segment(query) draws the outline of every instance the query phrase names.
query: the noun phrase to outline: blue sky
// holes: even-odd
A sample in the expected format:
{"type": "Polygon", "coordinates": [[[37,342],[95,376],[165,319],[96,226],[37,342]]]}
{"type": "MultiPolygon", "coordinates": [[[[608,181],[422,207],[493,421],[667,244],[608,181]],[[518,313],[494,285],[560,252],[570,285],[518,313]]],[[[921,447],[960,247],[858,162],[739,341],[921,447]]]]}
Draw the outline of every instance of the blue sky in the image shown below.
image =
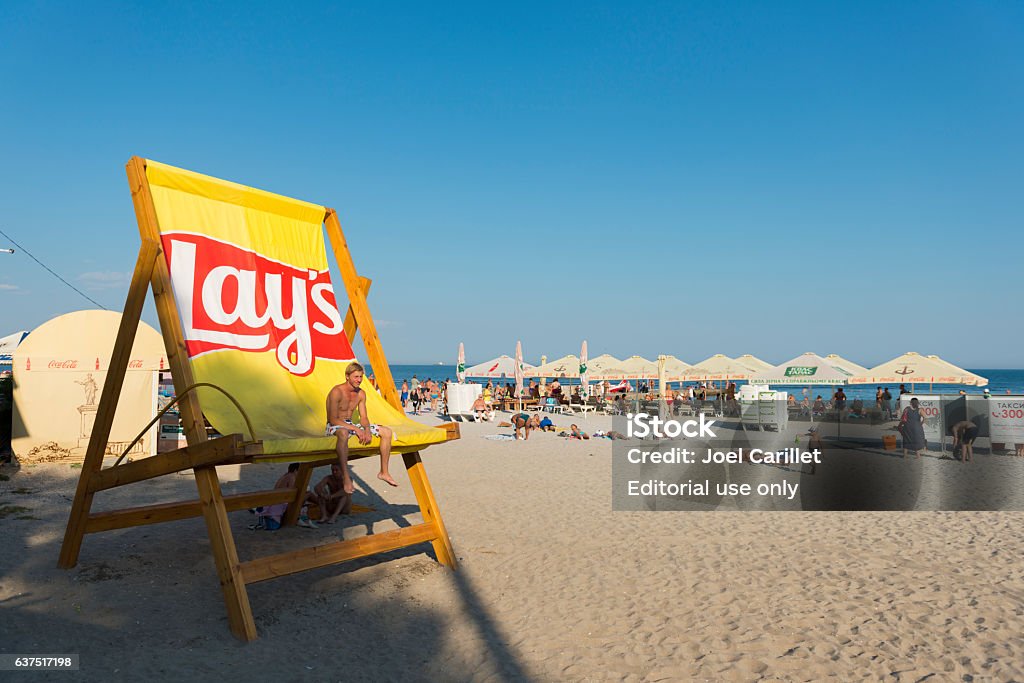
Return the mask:
{"type": "MultiPolygon", "coordinates": [[[[1018,3],[542,3],[286,7],[281,3],[227,7],[5,2],[0,8],[0,228],[107,308],[121,309],[139,242],[123,167],[134,154],[336,207],[361,273],[374,279],[370,302],[391,362],[452,361],[461,340],[471,362],[511,351],[519,338],[529,358],[575,353],[585,337],[593,354],[673,354],[692,363],[716,352],[754,354],[777,363],[807,351],[838,353],[869,366],[911,349],[971,367],[1024,367],[1021,276],[1024,138],[1024,7],[1018,3]]],[[[21,254],[0,255],[0,336],[90,305],[21,254]]]]}

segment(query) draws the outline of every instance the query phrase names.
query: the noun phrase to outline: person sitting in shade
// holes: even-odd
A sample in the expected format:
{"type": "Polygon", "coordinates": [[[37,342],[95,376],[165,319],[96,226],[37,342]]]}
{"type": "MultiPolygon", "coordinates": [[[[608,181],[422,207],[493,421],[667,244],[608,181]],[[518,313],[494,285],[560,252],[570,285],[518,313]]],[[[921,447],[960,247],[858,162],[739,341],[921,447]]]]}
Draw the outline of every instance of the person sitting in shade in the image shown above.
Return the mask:
{"type": "MultiPolygon", "coordinates": [[[[288,466],[287,472],[278,479],[274,486],[275,489],[295,489],[300,463],[293,463],[288,466]]],[[[322,499],[312,491],[307,489],[301,505],[304,507],[310,504],[316,504],[321,510],[325,507],[322,499]]],[[[303,512],[298,521],[298,525],[303,527],[316,528],[316,524],[310,520],[308,516],[303,512]]]]}
{"type": "Polygon", "coordinates": [[[823,414],[826,410],[826,406],[821,395],[818,395],[816,398],[812,408],[813,413],[815,416],[819,416],[823,414]]]}
{"type": "Polygon", "coordinates": [[[314,487],[314,491],[322,500],[320,522],[326,524],[334,524],[340,514],[350,514],[352,502],[351,494],[346,490],[346,480],[343,476],[341,466],[337,463],[331,463],[331,474],[325,477],[314,487]]]}

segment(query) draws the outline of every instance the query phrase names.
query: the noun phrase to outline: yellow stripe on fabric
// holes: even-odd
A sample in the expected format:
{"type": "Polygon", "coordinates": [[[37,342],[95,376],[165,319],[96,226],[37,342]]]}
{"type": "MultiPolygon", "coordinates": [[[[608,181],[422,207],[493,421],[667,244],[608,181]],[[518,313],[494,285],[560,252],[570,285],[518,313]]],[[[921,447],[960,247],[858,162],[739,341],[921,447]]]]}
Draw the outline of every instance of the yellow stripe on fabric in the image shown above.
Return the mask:
{"type": "Polygon", "coordinates": [[[323,237],[322,208],[318,207],[319,213],[307,213],[306,220],[254,207],[222,201],[176,188],[152,184],[151,191],[161,233],[178,232],[197,233],[253,251],[273,260],[290,264],[299,268],[311,268],[321,272],[327,269],[327,257],[323,237]]]}
{"type": "Polygon", "coordinates": [[[164,164],[146,159],[146,172],[150,185],[176,190],[237,206],[253,209],[308,223],[322,223],[326,210],[323,206],[306,202],[164,164]]]}

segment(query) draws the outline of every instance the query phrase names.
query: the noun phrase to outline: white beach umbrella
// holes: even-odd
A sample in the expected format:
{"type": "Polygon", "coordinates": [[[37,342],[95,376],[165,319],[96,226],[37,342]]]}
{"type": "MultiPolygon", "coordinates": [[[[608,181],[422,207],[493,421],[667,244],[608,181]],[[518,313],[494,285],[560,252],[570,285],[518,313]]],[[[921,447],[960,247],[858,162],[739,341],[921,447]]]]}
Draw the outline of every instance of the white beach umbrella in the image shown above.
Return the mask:
{"type": "Polygon", "coordinates": [[[987,385],[987,380],[954,365],[936,356],[923,356],[915,352],[908,352],[898,357],[874,367],[862,375],[855,375],[851,380],[852,384],[916,383],[977,385],[979,379],[987,385]]]}
{"type": "Polygon", "coordinates": [[[624,371],[620,368],[623,362],[608,354],[603,354],[588,361],[588,371],[592,379],[602,380],[621,379],[625,379],[624,371]]]}
{"type": "Polygon", "coordinates": [[[664,358],[664,374],[666,382],[681,381],[692,366],[671,355],[666,355],[664,358]]]}
{"type": "Polygon", "coordinates": [[[457,373],[457,380],[460,384],[465,382],[466,376],[465,355],[464,344],[460,341],[458,350],[457,373]]]}
{"type": "Polygon", "coordinates": [[[734,360],[756,372],[764,371],[775,366],[750,354],[745,354],[738,357],[734,360]]]}
{"type": "Polygon", "coordinates": [[[625,373],[625,379],[653,379],[658,377],[659,369],[657,363],[648,360],[640,356],[633,355],[619,364],[619,369],[625,373]]]}
{"type": "Polygon", "coordinates": [[[557,359],[540,365],[534,368],[531,373],[531,377],[550,378],[574,378],[579,376],[580,358],[574,355],[567,355],[557,359]]]}
{"type": "MultiPolygon", "coordinates": [[[[506,355],[503,355],[482,363],[466,368],[465,375],[471,378],[512,378],[515,374],[517,365],[516,360],[506,355]]],[[[521,368],[525,375],[530,375],[534,367],[524,363],[521,368]]]]}
{"type": "Polygon", "coordinates": [[[928,358],[934,361],[949,368],[951,374],[962,376],[966,380],[962,383],[969,386],[985,386],[989,383],[988,379],[969,371],[958,367],[936,355],[930,355],[928,358]]]}
{"type": "Polygon", "coordinates": [[[14,351],[24,338],[28,335],[28,331],[20,331],[0,338],[0,364],[12,364],[12,360],[14,351]]]}
{"type": "Polygon", "coordinates": [[[816,354],[808,352],[770,369],[752,375],[749,379],[751,384],[774,384],[807,386],[812,385],[827,385],[832,386],[849,384],[852,374],[816,354]]]}
{"type": "Polygon", "coordinates": [[[584,339],[581,346],[581,352],[579,360],[579,365],[578,372],[581,382],[581,395],[585,402],[589,396],[589,371],[587,359],[588,354],[587,343],[584,339]]]}
{"type": "Polygon", "coordinates": [[[753,370],[733,359],[721,354],[716,354],[698,363],[688,371],[684,378],[691,381],[696,380],[711,380],[715,381],[730,380],[744,380],[755,374],[753,370]]]}
{"type": "Polygon", "coordinates": [[[836,354],[830,354],[824,358],[833,365],[839,367],[852,375],[860,375],[868,373],[868,369],[858,364],[848,360],[836,354]]]}

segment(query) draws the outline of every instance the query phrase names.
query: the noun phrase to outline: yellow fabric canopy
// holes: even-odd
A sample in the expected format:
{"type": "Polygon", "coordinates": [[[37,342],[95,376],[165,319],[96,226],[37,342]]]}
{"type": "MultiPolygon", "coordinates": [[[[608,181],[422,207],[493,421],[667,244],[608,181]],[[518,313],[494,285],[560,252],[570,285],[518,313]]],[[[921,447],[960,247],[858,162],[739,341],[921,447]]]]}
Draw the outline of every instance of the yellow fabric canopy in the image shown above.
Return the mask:
{"type": "MultiPolygon", "coordinates": [[[[345,369],[355,358],[338,309],[328,268],[323,233],[324,207],[147,160],[146,168],[189,360],[196,382],[209,382],[223,388],[244,407],[267,454],[310,453],[333,450],[336,438],[323,436],[326,423],[326,397],[331,388],[345,381],[345,369]]],[[[364,380],[369,421],[393,428],[395,452],[407,452],[446,440],[446,431],[415,422],[389,404],[364,380]]],[[[235,406],[215,389],[199,388],[200,405],[212,426],[223,434],[248,432],[245,421],[235,406]]],[[[376,451],[379,440],[362,447],[353,437],[349,443],[354,452],[376,451]]]]}

